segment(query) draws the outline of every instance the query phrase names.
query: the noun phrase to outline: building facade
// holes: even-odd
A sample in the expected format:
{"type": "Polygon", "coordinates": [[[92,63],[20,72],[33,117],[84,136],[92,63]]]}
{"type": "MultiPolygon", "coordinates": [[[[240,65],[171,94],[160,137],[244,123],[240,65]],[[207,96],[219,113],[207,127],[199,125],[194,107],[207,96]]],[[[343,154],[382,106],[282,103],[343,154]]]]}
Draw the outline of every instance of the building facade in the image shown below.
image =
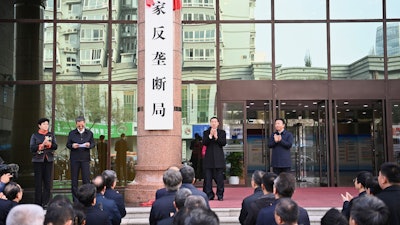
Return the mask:
{"type": "MultiPolygon", "coordinates": [[[[225,148],[226,153],[239,152],[243,154],[244,170],[242,183],[249,185],[249,175],[256,169],[268,170],[270,157],[266,142],[273,129],[273,121],[279,117],[286,119],[288,128],[295,136],[292,152],[292,170],[300,182],[318,186],[349,185],[354,174],[360,170],[368,170],[376,174],[382,161],[400,161],[400,67],[399,34],[400,12],[395,10],[400,6],[397,0],[374,0],[366,4],[361,0],[349,2],[339,1],[248,0],[244,1],[216,0],[183,0],[181,12],[182,24],[182,143],[182,162],[188,162],[191,152],[188,147],[195,133],[202,133],[212,116],[218,116],[227,134],[228,144],[225,148]]],[[[18,0],[1,6],[0,28],[3,34],[0,38],[1,53],[0,72],[0,135],[0,156],[7,162],[16,162],[22,165],[21,173],[28,177],[32,170],[28,150],[29,136],[37,129],[36,122],[39,117],[49,117],[59,145],[54,176],[60,187],[68,186],[69,178],[68,164],[69,150],[64,148],[68,132],[74,128],[74,118],[83,114],[96,139],[105,134],[108,143],[109,169],[114,167],[115,152],[114,145],[121,133],[125,133],[130,147],[127,160],[130,181],[134,176],[134,164],[141,151],[137,146],[138,14],[138,0],[18,0]]],[[[97,174],[97,150],[92,149],[92,173],[97,174]]]]}

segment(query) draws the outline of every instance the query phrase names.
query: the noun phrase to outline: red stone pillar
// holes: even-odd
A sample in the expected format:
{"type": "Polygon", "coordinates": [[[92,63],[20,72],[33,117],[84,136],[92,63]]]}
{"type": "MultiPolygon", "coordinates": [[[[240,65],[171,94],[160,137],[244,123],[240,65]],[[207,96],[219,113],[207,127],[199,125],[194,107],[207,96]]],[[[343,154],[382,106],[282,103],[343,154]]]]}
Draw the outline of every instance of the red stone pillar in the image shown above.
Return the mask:
{"type": "Polygon", "coordinates": [[[174,91],[174,96],[173,103],[175,108],[173,118],[173,130],[151,131],[144,129],[144,123],[145,83],[144,79],[145,75],[145,41],[144,34],[145,28],[144,13],[146,5],[144,1],[138,1],[138,88],[138,115],[137,119],[138,129],[137,141],[138,155],[137,165],[135,166],[136,174],[135,179],[132,183],[128,184],[125,190],[125,199],[127,203],[138,203],[147,201],[155,198],[155,194],[156,190],[163,187],[162,175],[167,168],[171,166],[180,166],[182,159],[181,119],[181,57],[182,53],[181,44],[181,23],[180,10],[174,11],[174,23],[173,27],[174,31],[173,55],[174,61],[173,69],[174,91]]]}

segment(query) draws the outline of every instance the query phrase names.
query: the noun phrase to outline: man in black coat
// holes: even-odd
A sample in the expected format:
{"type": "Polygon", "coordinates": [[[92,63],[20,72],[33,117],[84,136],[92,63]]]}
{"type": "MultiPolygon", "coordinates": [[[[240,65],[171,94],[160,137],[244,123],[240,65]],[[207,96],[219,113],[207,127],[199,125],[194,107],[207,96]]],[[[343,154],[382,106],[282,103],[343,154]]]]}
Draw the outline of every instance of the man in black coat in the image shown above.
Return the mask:
{"type": "Polygon", "coordinates": [[[387,162],[382,164],[380,168],[378,179],[379,184],[382,189],[382,191],[376,196],[380,199],[385,203],[388,208],[390,212],[389,221],[388,225],[400,225],[400,166],[395,163],[391,163],[387,162]]]}
{"type": "Polygon", "coordinates": [[[112,170],[104,170],[102,174],[103,178],[104,177],[106,188],[104,195],[106,198],[114,200],[117,206],[120,213],[121,217],[122,218],[126,216],[126,210],[125,205],[124,198],[115,188],[117,181],[117,179],[116,172],[112,170]]]}
{"type": "Polygon", "coordinates": [[[243,199],[242,204],[241,213],[240,211],[239,220],[242,225],[243,225],[249,212],[251,203],[263,195],[263,192],[261,187],[262,179],[262,178],[265,173],[265,172],[259,170],[255,170],[252,175],[251,182],[251,184],[254,190],[254,193],[250,195],[243,199]]]}
{"type": "Polygon", "coordinates": [[[75,202],[75,208],[79,209],[80,208],[84,211],[86,218],[86,225],[111,225],[111,223],[109,219],[108,213],[95,206],[96,200],[96,189],[95,185],[91,184],[83,184],[85,185],[81,185],[77,191],[77,198],[78,202],[75,202]]]}
{"type": "Polygon", "coordinates": [[[224,192],[224,171],[226,166],[224,153],[223,148],[226,144],[226,133],[223,129],[218,129],[219,121],[217,117],[212,117],[210,120],[210,127],[203,134],[203,145],[205,145],[207,149],[203,160],[204,180],[203,192],[205,192],[210,200],[214,199],[215,195],[212,189],[212,180],[214,179],[217,185],[217,189],[216,193],[218,198],[218,200],[222,201],[224,192]]]}
{"type": "Polygon", "coordinates": [[[177,191],[180,187],[182,183],[182,177],[180,172],[172,169],[169,169],[163,173],[163,182],[167,191],[168,192],[154,202],[151,208],[149,219],[150,225],[157,225],[158,222],[164,219],[171,217],[175,215],[176,211],[174,204],[175,196],[177,191]]]}
{"type": "Polygon", "coordinates": [[[93,134],[91,131],[85,128],[85,118],[81,116],[76,118],[76,128],[69,133],[66,146],[70,150],[71,180],[71,191],[75,202],[76,200],[76,196],[78,185],[78,181],[79,173],[81,170],[82,184],[86,184],[90,182],[90,149],[94,147],[95,145],[93,134]]]}
{"type": "MultiPolygon", "coordinates": [[[[280,199],[287,198],[291,198],[295,190],[296,185],[296,181],[295,176],[289,173],[281,172],[274,182],[274,186],[273,191],[276,199],[274,203],[270,206],[264,208],[259,211],[258,216],[256,221],[256,225],[277,225],[275,218],[274,211],[275,213],[275,208],[280,199]]],[[[299,211],[298,224],[310,225],[310,221],[309,219],[308,212],[303,208],[299,206],[299,211]]]]}
{"type": "Polygon", "coordinates": [[[274,181],[277,177],[276,173],[268,172],[263,175],[261,187],[263,192],[263,195],[250,204],[250,206],[248,210],[248,213],[243,224],[246,225],[255,225],[258,215],[259,211],[264,208],[267,207],[271,206],[275,201],[275,197],[273,193],[273,189],[274,181]]]}
{"type": "Polygon", "coordinates": [[[119,225],[121,222],[121,216],[117,206],[114,200],[106,198],[104,195],[106,188],[104,181],[104,177],[100,175],[97,175],[92,181],[92,182],[96,187],[96,192],[97,190],[96,197],[96,206],[108,213],[109,219],[112,225],[119,225]]]}
{"type": "Polygon", "coordinates": [[[182,176],[182,184],[181,189],[184,188],[185,188],[189,189],[192,193],[192,195],[197,195],[203,197],[206,203],[208,208],[210,208],[207,195],[203,192],[197,189],[193,184],[195,181],[196,180],[195,175],[195,171],[193,167],[189,166],[183,166],[180,170],[180,172],[182,176]]]}

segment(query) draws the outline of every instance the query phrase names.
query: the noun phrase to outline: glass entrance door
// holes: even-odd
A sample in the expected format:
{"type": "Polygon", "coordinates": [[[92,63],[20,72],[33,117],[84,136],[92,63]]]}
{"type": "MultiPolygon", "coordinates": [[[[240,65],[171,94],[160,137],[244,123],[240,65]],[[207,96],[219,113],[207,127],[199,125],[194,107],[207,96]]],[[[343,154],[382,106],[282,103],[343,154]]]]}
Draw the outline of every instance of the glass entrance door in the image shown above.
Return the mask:
{"type": "Polygon", "coordinates": [[[335,111],[335,116],[336,126],[335,130],[336,142],[336,164],[337,167],[335,172],[338,186],[349,186],[353,185],[352,179],[360,171],[369,171],[377,175],[380,165],[384,160],[384,138],[382,101],[378,100],[336,100],[333,105],[336,106],[335,111]]]}
{"type": "Polygon", "coordinates": [[[279,101],[278,105],[279,113],[279,117],[286,119],[286,129],[294,135],[294,141],[292,149],[292,170],[295,174],[300,186],[327,186],[328,182],[327,169],[327,157],[326,114],[326,101],[279,101]]]}
{"type": "Polygon", "coordinates": [[[271,106],[269,101],[265,100],[266,101],[246,101],[246,121],[245,125],[246,143],[246,147],[247,183],[250,184],[251,177],[252,173],[256,170],[269,171],[269,167],[270,165],[269,161],[270,157],[269,150],[267,147],[268,136],[270,133],[270,119],[271,106]]]}

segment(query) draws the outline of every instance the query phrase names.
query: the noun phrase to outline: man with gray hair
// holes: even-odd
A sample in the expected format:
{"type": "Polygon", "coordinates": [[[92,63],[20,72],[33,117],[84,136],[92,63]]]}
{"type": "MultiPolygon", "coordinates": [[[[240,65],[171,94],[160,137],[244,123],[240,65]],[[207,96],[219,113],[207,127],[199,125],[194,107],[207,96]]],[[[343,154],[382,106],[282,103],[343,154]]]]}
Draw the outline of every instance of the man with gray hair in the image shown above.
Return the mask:
{"type": "Polygon", "coordinates": [[[192,193],[189,189],[185,188],[180,188],[176,193],[174,202],[173,203],[174,206],[176,210],[176,213],[171,217],[165,218],[157,222],[157,225],[172,225],[174,220],[179,214],[180,209],[184,207],[186,200],[186,199],[192,195],[192,193]]]}
{"type": "Polygon", "coordinates": [[[173,203],[175,199],[176,192],[180,187],[182,183],[182,177],[180,172],[172,169],[169,169],[164,172],[163,177],[163,182],[165,187],[167,191],[164,195],[155,201],[152,206],[149,219],[150,225],[155,225],[162,219],[174,216],[176,210],[173,203]]]}
{"type": "Polygon", "coordinates": [[[107,199],[111,199],[114,200],[117,206],[120,213],[121,217],[122,218],[126,216],[126,210],[125,205],[124,198],[115,188],[117,181],[117,176],[115,171],[111,170],[107,170],[103,171],[102,175],[104,178],[104,183],[106,187],[106,189],[104,195],[107,199]]]}
{"type": "Polygon", "coordinates": [[[95,145],[93,134],[90,130],[85,128],[85,119],[82,115],[76,118],[76,129],[70,131],[68,137],[66,145],[67,148],[70,149],[70,157],[71,179],[71,190],[74,201],[78,200],[77,199],[77,195],[79,174],[81,171],[82,184],[86,184],[90,182],[90,151],[95,145]]]}
{"type": "Polygon", "coordinates": [[[7,217],[6,222],[7,225],[43,225],[45,215],[44,211],[42,207],[35,204],[22,204],[16,206],[12,208],[7,217]]]}

